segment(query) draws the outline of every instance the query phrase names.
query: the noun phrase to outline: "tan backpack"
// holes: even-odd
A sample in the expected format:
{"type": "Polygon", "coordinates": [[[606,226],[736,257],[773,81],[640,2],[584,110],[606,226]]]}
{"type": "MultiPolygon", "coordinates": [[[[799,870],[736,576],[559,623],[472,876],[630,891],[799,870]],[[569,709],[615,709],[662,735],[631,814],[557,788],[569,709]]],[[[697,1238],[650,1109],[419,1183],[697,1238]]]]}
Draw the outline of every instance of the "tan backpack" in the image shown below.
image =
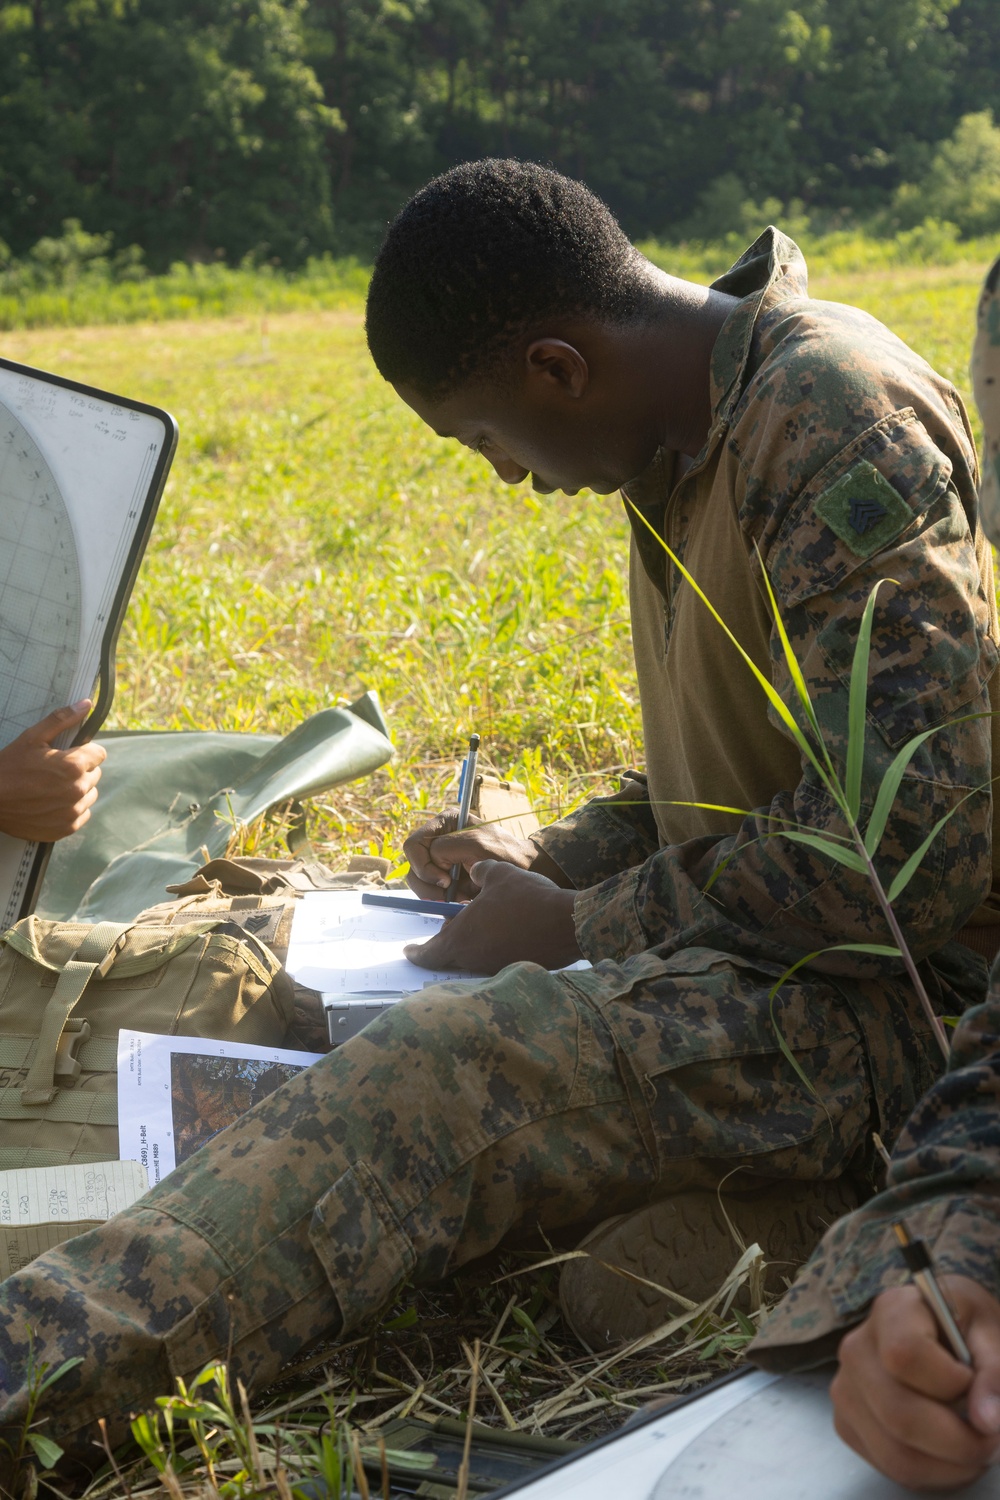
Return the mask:
{"type": "Polygon", "coordinates": [[[251,934],[224,919],[207,919],[180,927],[164,925],[59,923],[28,916],[0,937],[0,1170],[118,1159],[116,1067],[119,1028],[238,1041],[276,1047],[285,1043],[294,1014],[293,985],[274,954],[251,934]]]}

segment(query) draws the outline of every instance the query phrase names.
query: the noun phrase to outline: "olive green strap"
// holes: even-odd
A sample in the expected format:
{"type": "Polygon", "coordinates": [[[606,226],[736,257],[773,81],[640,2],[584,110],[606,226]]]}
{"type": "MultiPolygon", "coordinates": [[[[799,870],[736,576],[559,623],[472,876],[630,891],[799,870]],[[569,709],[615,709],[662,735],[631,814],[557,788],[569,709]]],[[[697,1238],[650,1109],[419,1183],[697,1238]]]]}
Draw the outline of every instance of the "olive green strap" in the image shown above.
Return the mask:
{"type": "Polygon", "coordinates": [[[74,1152],[67,1163],[67,1155],[65,1151],[46,1150],[38,1148],[16,1146],[18,1147],[0,1147],[0,1171],[37,1167],[63,1166],[69,1164],[97,1163],[116,1160],[117,1153],[83,1150],[78,1154],[74,1152]]]}
{"type": "Polygon", "coordinates": [[[94,972],[105,974],[132,925],[106,922],[95,925],[60,972],[55,988],[45,1008],[39,1033],[38,1047],[20,1096],[23,1106],[48,1106],[56,1095],[56,1067],[59,1042],[71,1013],[83,994],[94,972]]]}
{"type": "MultiPolygon", "coordinates": [[[[82,1072],[116,1072],[118,1047],[117,1038],[97,1036],[84,1040],[74,1054],[82,1072]]],[[[29,1066],[36,1056],[38,1048],[38,1036],[0,1036],[0,1070],[18,1070],[29,1066]]]]}
{"type": "Polygon", "coordinates": [[[45,1120],[68,1124],[111,1125],[117,1126],[117,1094],[113,1092],[99,1092],[83,1089],[55,1089],[53,1099],[43,1107],[25,1107],[21,1089],[0,1089],[0,1121],[45,1120]]]}

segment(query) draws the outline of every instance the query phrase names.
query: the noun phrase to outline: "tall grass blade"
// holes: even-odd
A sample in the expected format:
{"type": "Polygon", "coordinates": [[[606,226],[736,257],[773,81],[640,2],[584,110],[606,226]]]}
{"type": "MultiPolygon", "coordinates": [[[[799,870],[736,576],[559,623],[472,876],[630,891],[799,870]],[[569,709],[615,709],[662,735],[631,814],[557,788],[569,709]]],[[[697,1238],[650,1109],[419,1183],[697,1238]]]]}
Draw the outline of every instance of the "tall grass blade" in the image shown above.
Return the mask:
{"type": "Polygon", "coordinates": [[[630,499],[627,504],[667,554],[670,560],[707,608],[748,665],[778,716],[789,731],[802,753],[809,761],[826,784],[827,772],[789,709],[767,676],[760,670],[693,577],[666,542],[630,499]]]}
{"type": "Polygon", "coordinates": [[[846,780],[847,806],[850,819],[856,823],[860,810],[865,745],[868,675],[873,617],[877,594],[882,582],[896,580],[879,580],[871,590],[861,619],[853,660],[849,693],[848,738],[846,780]]]}
{"type": "Polygon", "coordinates": [[[858,873],[868,876],[868,867],[860,853],[855,849],[843,846],[824,836],[797,830],[786,831],[781,835],[792,842],[808,847],[858,873]]]}
{"type": "Polygon", "coordinates": [[[776,628],[778,632],[787,666],[797,695],[818,743],[822,746],[828,767],[830,766],[829,757],[825,755],[825,746],[819,725],[805,679],[791,645],[771,582],[759,550],[755,547],[776,628]]]}
{"type": "Polygon", "coordinates": [[[934,840],[947,823],[969,798],[989,788],[989,782],[968,792],[947,814],[937,822],[918,848],[906,861],[894,878],[887,893],[887,899],[891,903],[903,892],[922,862],[924,856],[934,840]]]}
{"type": "Polygon", "coordinates": [[[877,795],[871,818],[864,836],[864,846],[870,857],[874,857],[882,838],[888,818],[906,768],[915,752],[927,739],[940,730],[977,719],[994,716],[991,712],[982,712],[960,717],[922,732],[904,745],[885,774],[877,795]]]}
{"type": "MultiPolygon", "coordinates": [[[[786,830],[788,820],[786,816],[767,814],[758,809],[746,809],[685,799],[655,799],[646,801],[630,801],[628,806],[681,806],[721,812],[743,817],[754,817],[757,821],[778,823],[779,827],[758,837],[762,838],[781,836],[786,830]]],[[[836,834],[826,831],[824,837],[854,848],[854,842],[849,836],[836,834]]],[[[488,826],[485,821],[478,826],[488,826]]]]}

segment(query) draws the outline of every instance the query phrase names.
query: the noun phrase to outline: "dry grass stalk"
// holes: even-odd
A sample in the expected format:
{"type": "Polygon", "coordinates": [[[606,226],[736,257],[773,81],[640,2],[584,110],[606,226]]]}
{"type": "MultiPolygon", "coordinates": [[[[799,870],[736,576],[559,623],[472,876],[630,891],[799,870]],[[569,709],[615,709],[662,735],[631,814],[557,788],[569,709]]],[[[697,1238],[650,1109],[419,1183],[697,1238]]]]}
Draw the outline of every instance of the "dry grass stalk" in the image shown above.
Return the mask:
{"type": "Polygon", "coordinates": [[[476,1339],[472,1352],[463,1339],[462,1344],[463,1350],[470,1364],[471,1376],[468,1414],[462,1460],[458,1475],[457,1500],[467,1500],[471,1446],[480,1371],[480,1361],[481,1349],[480,1340],[476,1339]]]}

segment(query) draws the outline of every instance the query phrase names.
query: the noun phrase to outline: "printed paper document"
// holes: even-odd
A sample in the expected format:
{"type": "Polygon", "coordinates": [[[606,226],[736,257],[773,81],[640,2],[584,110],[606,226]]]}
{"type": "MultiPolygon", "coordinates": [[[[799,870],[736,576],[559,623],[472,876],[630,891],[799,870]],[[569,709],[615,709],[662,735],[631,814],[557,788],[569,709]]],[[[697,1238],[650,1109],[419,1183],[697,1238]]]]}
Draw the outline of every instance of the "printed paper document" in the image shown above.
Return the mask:
{"type": "Polygon", "coordinates": [[[150,1185],[155,1185],[171,1170],[290,1078],[320,1059],[321,1054],[175,1035],[157,1035],[120,1030],[118,1053],[118,1105],[120,1148],[123,1156],[136,1158],[148,1171],[150,1185]]]}

